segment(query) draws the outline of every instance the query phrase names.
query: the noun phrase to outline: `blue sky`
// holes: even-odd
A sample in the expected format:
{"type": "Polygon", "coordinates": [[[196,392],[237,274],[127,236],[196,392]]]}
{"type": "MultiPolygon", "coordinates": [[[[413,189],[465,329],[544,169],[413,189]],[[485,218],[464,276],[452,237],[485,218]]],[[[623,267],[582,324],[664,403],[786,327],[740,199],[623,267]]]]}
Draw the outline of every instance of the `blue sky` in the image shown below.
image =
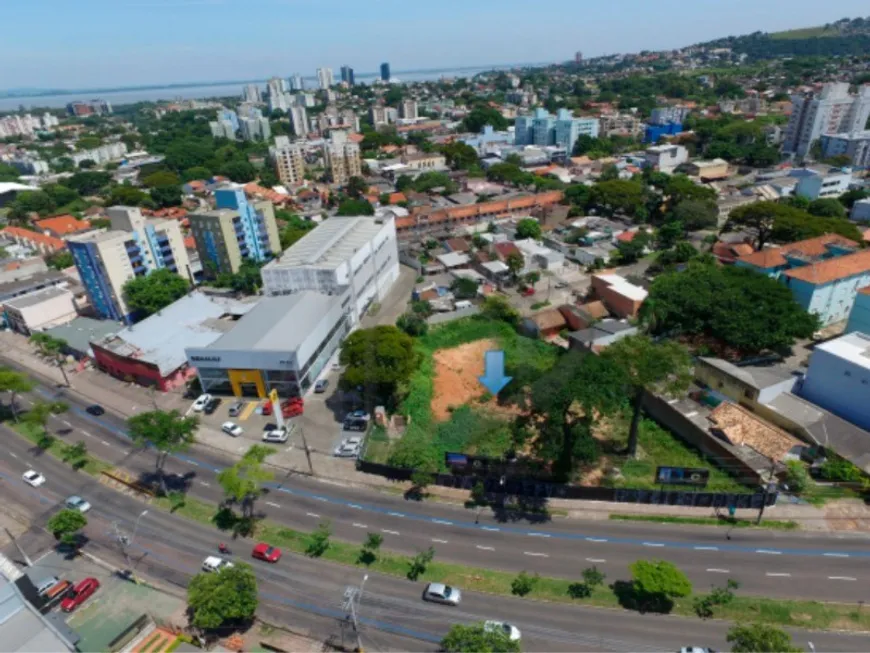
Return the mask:
{"type": "Polygon", "coordinates": [[[0,88],[29,87],[71,88],[266,78],[272,75],[313,74],[316,67],[349,64],[359,71],[374,71],[381,61],[390,61],[393,70],[505,63],[563,61],[580,49],[586,56],[676,47],[725,35],[809,26],[870,13],[867,0],[557,0],[533,1],[523,0],[335,0],[2,0],[3,29],[0,41],[0,88]]]}

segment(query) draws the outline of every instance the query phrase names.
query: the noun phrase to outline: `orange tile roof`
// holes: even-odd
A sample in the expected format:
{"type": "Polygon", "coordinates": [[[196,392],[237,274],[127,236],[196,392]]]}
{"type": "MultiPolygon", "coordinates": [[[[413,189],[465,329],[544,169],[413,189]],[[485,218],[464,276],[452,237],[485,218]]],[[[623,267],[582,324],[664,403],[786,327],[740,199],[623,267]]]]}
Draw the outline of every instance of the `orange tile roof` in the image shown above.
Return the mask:
{"type": "Polygon", "coordinates": [[[870,295],[870,286],[866,286],[857,290],[858,295],[859,294],[870,295]]]}
{"type": "Polygon", "coordinates": [[[357,133],[348,134],[347,139],[348,141],[359,144],[364,140],[364,135],[357,133]]]}
{"type": "Polygon", "coordinates": [[[408,202],[407,198],[404,193],[400,192],[390,194],[389,198],[390,204],[397,204],[400,202],[408,202]]]}
{"type": "Polygon", "coordinates": [[[183,241],[184,247],[189,250],[196,249],[196,244],[195,240],[193,236],[186,236],[183,241]]]}
{"type": "Polygon", "coordinates": [[[63,249],[67,246],[63,240],[37,232],[29,230],[24,228],[12,226],[8,226],[1,231],[14,239],[18,239],[27,241],[37,245],[41,244],[52,250],[59,250],[63,249]]]}
{"type": "Polygon", "coordinates": [[[870,250],[863,250],[855,253],[788,270],[784,274],[789,277],[817,285],[828,283],[860,274],[870,272],[870,250]]]}
{"type": "Polygon", "coordinates": [[[557,203],[562,200],[564,194],[560,191],[550,191],[542,193],[503,200],[498,200],[477,204],[460,206],[434,210],[425,208],[416,213],[412,217],[396,219],[396,229],[412,227],[419,223],[435,223],[464,218],[491,217],[495,214],[503,214],[513,210],[530,209],[539,206],[549,206],[557,203]]]}
{"type": "Polygon", "coordinates": [[[86,222],[79,220],[71,215],[62,215],[35,221],[36,226],[45,231],[51,231],[57,234],[62,235],[70,234],[89,229],[90,225],[86,222]]]}
{"type": "Polygon", "coordinates": [[[774,267],[788,264],[785,254],[802,254],[809,257],[816,257],[824,255],[828,250],[828,245],[836,244],[848,247],[857,247],[858,243],[842,236],[828,233],[817,237],[784,245],[780,247],[756,252],[740,257],[739,260],[762,268],[774,267]]]}

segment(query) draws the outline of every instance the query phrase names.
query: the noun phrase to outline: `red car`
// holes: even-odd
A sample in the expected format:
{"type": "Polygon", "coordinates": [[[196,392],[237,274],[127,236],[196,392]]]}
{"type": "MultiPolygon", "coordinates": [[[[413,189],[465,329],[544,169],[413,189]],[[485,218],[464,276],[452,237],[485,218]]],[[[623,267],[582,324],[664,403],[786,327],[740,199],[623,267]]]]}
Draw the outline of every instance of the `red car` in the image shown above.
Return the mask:
{"type": "MultiPolygon", "coordinates": [[[[283,418],[288,418],[297,416],[303,414],[303,400],[297,397],[284,400],[281,404],[282,414],[283,418]]],[[[271,402],[267,401],[262,405],[261,414],[264,416],[271,416],[273,412],[273,406],[271,402]]]]}
{"type": "Polygon", "coordinates": [[[96,578],[90,577],[78,583],[67,595],[61,602],[61,609],[65,612],[71,612],[87,600],[92,595],[93,595],[100,586],[99,582],[96,578]]]}
{"type": "Polygon", "coordinates": [[[277,547],[273,547],[265,543],[258,543],[254,548],[252,552],[253,557],[267,562],[274,563],[278,561],[282,554],[281,550],[277,547]]]}
{"type": "Polygon", "coordinates": [[[535,290],[533,287],[529,287],[525,289],[524,289],[521,294],[526,297],[527,297],[531,296],[535,294],[535,290]]]}

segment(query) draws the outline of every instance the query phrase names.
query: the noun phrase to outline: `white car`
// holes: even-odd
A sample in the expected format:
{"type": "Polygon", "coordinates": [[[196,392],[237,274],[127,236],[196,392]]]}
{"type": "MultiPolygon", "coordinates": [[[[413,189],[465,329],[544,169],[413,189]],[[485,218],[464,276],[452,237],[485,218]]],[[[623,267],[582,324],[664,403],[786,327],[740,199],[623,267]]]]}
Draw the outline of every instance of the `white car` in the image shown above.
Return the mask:
{"type": "Polygon", "coordinates": [[[362,444],[362,438],[355,436],[343,440],[334,450],[334,456],[339,457],[357,457],[360,452],[362,444]]]}
{"type": "Polygon", "coordinates": [[[80,496],[74,495],[65,500],[65,504],[66,508],[80,511],[78,512],[85,513],[91,509],[91,504],[80,496]]]}
{"type": "Polygon", "coordinates": [[[202,412],[208,404],[213,398],[211,394],[205,393],[199,396],[193,403],[192,407],[195,412],[202,412]]]}
{"type": "Polygon", "coordinates": [[[234,437],[238,437],[242,435],[244,431],[240,426],[231,421],[228,421],[222,424],[222,431],[234,437]]]}
{"type": "Polygon", "coordinates": [[[516,627],[508,623],[493,620],[484,621],[484,630],[487,632],[501,632],[508,637],[510,641],[520,641],[521,637],[521,631],[516,627]]]}
{"type": "Polygon", "coordinates": [[[46,480],[43,475],[33,470],[29,470],[22,475],[22,480],[29,485],[33,487],[38,487],[44,484],[46,480]]]}
{"type": "Polygon", "coordinates": [[[425,589],[423,595],[423,600],[455,606],[459,604],[461,600],[461,592],[457,589],[441,583],[429,583],[425,589]]]}
{"type": "Polygon", "coordinates": [[[226,568],[230,568],[234,566],[233,563],[217,556],[209,556],[203,561],[202,568],[203,572],[216,572],[226,568]]]}
{"type": "Polygon", "coordinates": [[[277,443],[283,443],[287,441],[289,437],[288,429],[284,427],[279,428],[268,428],[264,432],[262,440],[266,442],[277,443]]]}

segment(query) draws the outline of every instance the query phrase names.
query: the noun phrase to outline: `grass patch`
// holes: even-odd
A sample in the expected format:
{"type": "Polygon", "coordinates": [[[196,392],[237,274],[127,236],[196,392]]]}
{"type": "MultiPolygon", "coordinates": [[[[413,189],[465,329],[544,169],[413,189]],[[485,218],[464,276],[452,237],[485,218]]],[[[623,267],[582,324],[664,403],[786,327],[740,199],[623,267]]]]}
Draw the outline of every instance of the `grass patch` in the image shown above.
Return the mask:
{"type": "MultiPolygon", "coordinates": [[[[639,457],[635,459],[619,459],[614,461],[621,471],[624,478],[612,482],[612,486],[639,489],[661,489],[655,482],[656,467],[661,465],[708,468],[710,472],[709,482],[706,491],[713,492],[746,492],[747,488],[716,466],[715,462],[709,461],[697,450],[690,447],[676,436],[662,428],[652,420],[642,419],[639,430],[639,457]]],[[[615,436],[612,441],[623,447],[627,442],[629,416],[625,415],[613,421],[612,432],[615,436]]]]}
{"type": "Polygon", "coordinates": [[[800,494],[800,497],[812,505],[817,506],[821,506],[829,501],[848,498],[861,498],[861,493],[849,487],[835,485],[819,484],[812,481],[805,492],[800,494]]]}
{"type": "Polygon", "coordinates": [[[144,644],[140,649],[141,653],[147,653],[149,650],[163,635],[159,632],[154,632],[152,636],[148,638],[144,644]]]}
{"type": "Polygon", "coordinates": [[[551,305],[551,301],[541,301],[543,302],[538,302],[531,305],[530,308],[531,310],[536,311],[551,305]]]}
{"type": "Polygon", "coordinates": [[[755,528],[790,531],[799,529],[799,523],[792,521],[763,520],[760,525],[756,525],[754,520],[707,517],[685,517],[661,515],[641,515],[611,514],[608,519],[618,521],[633,521],[659,523],[679,524],[742,528],[755,528]]]}
{"type": "MultiPolygon", "coordinates": [[[[7,421],[7,425],[36,446],[48,435],[44,429],[38,425],[25,422],[16,423],[7,421]]],[[[75,467],[92,476],[98,476],[101,472],[111,470],[114,465],[88,454],[79,459],[83,461],[75,467]]],[[[59,437],[52,436],[50,444],[43,450],[62,461],[65,448],[69,446],[59,437]]]]}

